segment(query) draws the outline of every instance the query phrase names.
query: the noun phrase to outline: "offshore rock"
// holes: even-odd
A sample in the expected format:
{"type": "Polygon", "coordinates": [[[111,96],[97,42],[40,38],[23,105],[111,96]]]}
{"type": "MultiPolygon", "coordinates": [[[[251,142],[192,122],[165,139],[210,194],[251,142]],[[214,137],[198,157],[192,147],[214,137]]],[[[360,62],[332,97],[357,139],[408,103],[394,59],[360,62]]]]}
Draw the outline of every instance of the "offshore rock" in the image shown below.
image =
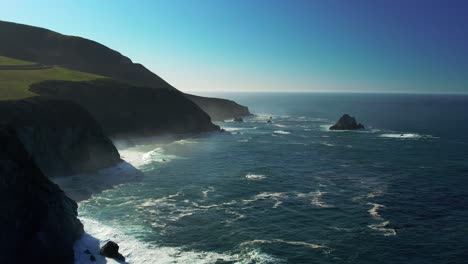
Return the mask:
{"type": "Polygon", "coordinates": [[[357,122],[355,118],[347,114],[344,114],[337,122],[336,124],[330,127],[330,130],[354,130],[365,129],[365,128],[362,124],[358,123],[357,122]]]}

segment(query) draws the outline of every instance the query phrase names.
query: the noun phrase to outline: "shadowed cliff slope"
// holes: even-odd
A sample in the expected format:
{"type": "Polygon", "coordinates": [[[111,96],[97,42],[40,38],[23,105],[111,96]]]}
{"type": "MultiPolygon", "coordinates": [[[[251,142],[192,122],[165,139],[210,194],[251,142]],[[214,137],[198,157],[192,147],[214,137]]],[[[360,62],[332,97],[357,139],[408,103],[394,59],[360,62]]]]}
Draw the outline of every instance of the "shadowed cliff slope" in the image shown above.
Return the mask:
{"type": "Polygon", "coordinates": [[[31,91],[44,96],[70,100],[86,108],[101,125],[107,134],[112,137],[125,136],[148,136],[165,134],[206,132],[219,130],[218,126],[212,124],[209,116],[204,112],[200,110],[198,106],[183,96],[176,90],[157,90],[153,88],[138,87],[110,80],[96,80],[85,82],[49,81],[31,85],[31,91]],[[135,94],[135,90],[140,91],[135,94]]]}
{"type": "Polygon", "coordinates": [[[83,226],[77,218],[77,204],[66,196],[57,186],[45,177],[36,165],[30,153],[27,152],[13,127],[0,125],[0,206],[2,210],[0,217],[0,263],[44,263],[55,264],[73,263],[73,245],[83,232],[83,226]]]}
{"type": "Polygon", "coordinates": [[[71,101],[55,100],[39,97],[13,101],[0,101],[0,125],[5,124],[14,128],[18,137],[43,173],[49,177],[70,175],[109,167],[121,162],[120,155],[112,143],[103,132],[99,125],[86,110],[71,101]]]}
{"type": "MultiPolygon", "coordinates": [[[[104,76],[110,77],[116,80],[138,86],[157,88],[167,90],[176,90],[171,85],[155,74],[147,69],[142,64],[134,63],[128,58],[118,52],[94,41],[79,37],[63,35],[46,29],[3,21],[0,21],[0,55],[47,65],[60,65],[72,69],[104,76]]],[[[231,110],[233,114],[227,118],[236,117],[235,113],[243,111],[241,106],[235,105],[222,101],[205,98],[205,100],[193,100],[199,107],[207,112],[216,116],[218,112],[225,117],[231,110]]],[[[190,95],[189,99],[194,99],[190,95]]]]}

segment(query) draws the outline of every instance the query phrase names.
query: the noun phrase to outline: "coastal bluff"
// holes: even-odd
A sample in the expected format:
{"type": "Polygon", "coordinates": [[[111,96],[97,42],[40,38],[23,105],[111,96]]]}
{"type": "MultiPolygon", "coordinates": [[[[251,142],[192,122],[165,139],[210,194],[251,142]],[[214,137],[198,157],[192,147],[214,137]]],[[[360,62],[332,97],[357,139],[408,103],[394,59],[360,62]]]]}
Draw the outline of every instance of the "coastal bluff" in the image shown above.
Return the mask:
{"type": "Polygon", "coordinates": [[[83,226],[77,217],[77,204],[65,195],[58,186],[49,180],[40,170],[30,152],[27,151],[20,139],[14,127],[4,125],[0,125],[0,204],[2,211],[0,218],[0,263],[17,263],[21,264],[32,263],[69,264],[73,263],[74,257],[73,247],[74,243],[83,233],[83,226]]]}
{"type": "Polygon", "coordinates": [[[78,105],[70,101],[38,97],[28,98],[28,99],[9,101],[0,101],[0,125],[7,125],[13,129],[16,135],[23,145],[25,150],[32,158],[41,171],[48,177],[64,176],[93,171],[103,168],[114,166],[121,161],[119,153],[111,141],[104,133],[97,121],[84,109],[78,105]]]}

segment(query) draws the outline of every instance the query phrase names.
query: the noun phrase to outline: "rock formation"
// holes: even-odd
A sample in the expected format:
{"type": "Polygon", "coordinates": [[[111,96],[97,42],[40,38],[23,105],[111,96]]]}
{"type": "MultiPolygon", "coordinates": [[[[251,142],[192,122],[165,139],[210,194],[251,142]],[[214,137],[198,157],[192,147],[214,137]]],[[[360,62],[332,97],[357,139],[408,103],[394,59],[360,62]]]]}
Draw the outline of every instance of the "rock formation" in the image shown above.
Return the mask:
{"type": "Polygon", "coordinates": [[[100,252],[100,254],[106,257],[115,259],[121,261],[125,261],[125,257],[121,254],[118,252],[119,248],[118,244],[112,241],[108,241],[105,245],[101,247],[100,252]]]}
{"type": "Polygon", "coordinates": [[[241,117],[236,117],[232,120],[235,122],[244,122],[243,118],[241,117]]]}
{"type": "Polygon", "coordinates": [[[356,119],[347,114],[344,114],[337,122],[336,124],[330,127],[330,130],[352,130],[365,129],[363,125],[359,123],[357,123],[356,119]]]}
{"type": "Polygon", "coordinates": [[[2,211],[0,215],[0,263],[17,263],[21,264],[32,263],[65,264],[74,262],[73,243],[83,234],[83,226],[77,218],[77,204],[63,193],[58,186],[51,182],[39,169],[30,153],[26,149],[20,139],[14,127],[0,125],[0,207],[2,211]]]}

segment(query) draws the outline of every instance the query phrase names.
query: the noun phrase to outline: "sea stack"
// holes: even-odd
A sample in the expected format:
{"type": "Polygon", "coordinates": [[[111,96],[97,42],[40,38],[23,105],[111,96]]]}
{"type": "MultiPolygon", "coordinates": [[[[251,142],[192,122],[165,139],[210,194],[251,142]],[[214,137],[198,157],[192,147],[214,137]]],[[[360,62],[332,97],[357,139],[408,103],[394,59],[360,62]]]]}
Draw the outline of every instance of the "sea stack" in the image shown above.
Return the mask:
{"type": "Polygon", "coordinates": [[[330,127],[330,130],[356,130],[365,129],[365,127],[361,124],[356,121],[355,117],[353,117],[347,114],[344,114],[336,123],[336,124],[330,127]]]}

